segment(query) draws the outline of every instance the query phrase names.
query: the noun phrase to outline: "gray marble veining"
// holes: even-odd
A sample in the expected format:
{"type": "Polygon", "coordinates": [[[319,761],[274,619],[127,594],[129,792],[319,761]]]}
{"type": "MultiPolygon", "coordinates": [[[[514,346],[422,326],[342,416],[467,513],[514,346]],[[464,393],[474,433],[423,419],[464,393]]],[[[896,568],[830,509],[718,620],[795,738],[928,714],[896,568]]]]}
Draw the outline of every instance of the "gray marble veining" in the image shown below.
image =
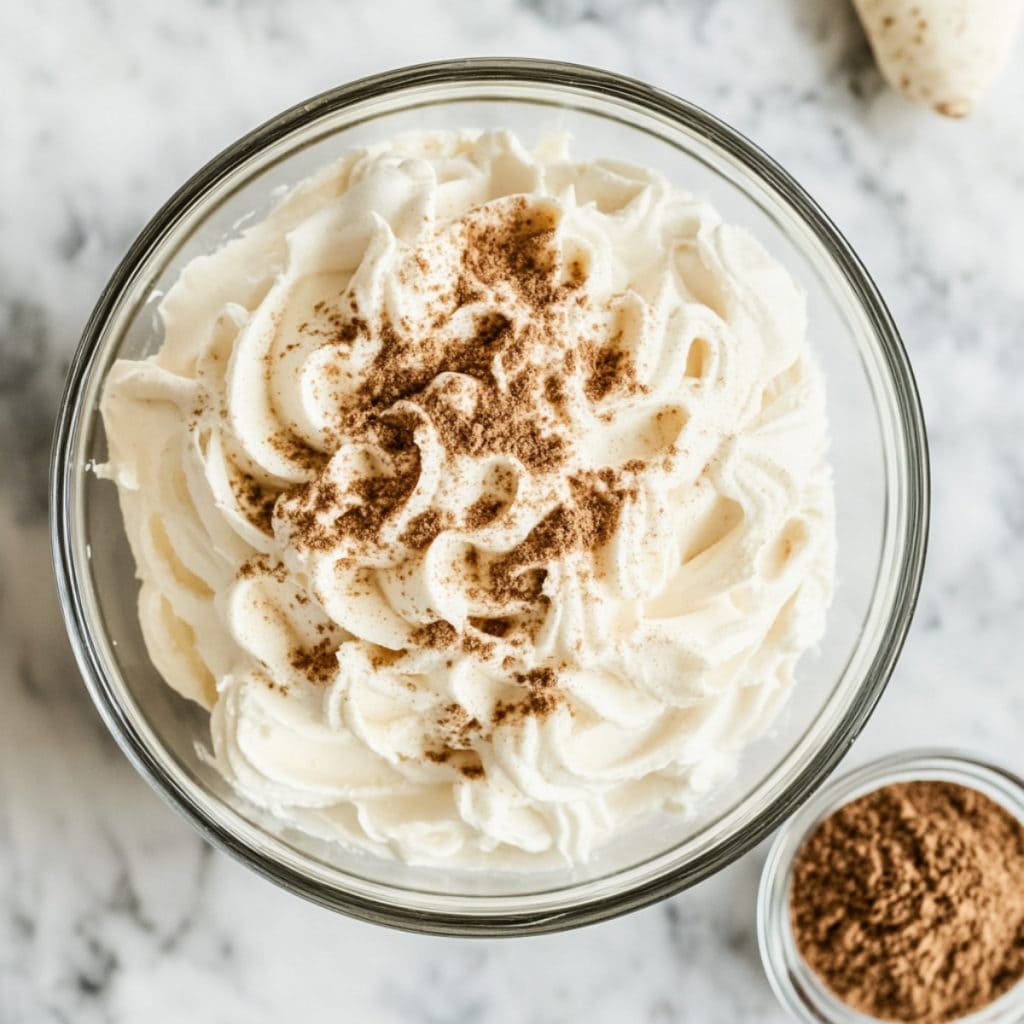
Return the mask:
{"type": "Polygon", "coordinates": [[[359,925],[298,902],[211,850],[140,781],[109,739],[83,691],[60,626],[50,576],[45,523],[45,472],[51,425],[64,370],[87,313],[113,265],[153,210],[195,167],[250,126],[317,90],[374,70],[439,57],[500,52],[578,60],[627,72],[693,99],[745,131],[792,171],[839,223],[876,277],[902,329],[919,378],[932,435],[935,502],[930,560],[917,620],[893,684],[850,761],[911,744],[938,743],[976,747],[1020,770],[1024,703],[1018,659],[1024,602],[1024,219],[1024,60],[1019,60],[971,121],[951,124],[909,106],[883,88],[861,33],[844,0],[396,0],[376,3],[329,0],[184,0],[180,3],[43,0],[0,9],[0,745],[0,1023],[111,1024],[345,1019],[400,1024],[566,1021],[725,1024],[782,1020],[759,968],[753,929],[753,900],[762,854],[755,853],[692,892],[630,917],[567,935],[511,942],[465,942],[408,936],[359,925]]]}

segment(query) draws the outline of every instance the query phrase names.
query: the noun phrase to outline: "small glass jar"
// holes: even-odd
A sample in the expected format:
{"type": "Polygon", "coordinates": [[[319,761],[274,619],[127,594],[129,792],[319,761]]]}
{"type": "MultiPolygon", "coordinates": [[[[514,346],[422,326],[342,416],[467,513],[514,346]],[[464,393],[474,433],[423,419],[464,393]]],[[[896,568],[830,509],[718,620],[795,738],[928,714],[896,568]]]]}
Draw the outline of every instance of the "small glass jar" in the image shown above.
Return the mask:
{"type": "MultiPolygon", "coordinates": [[[[916,781],[938,781],[959,784],[982,793],[1024,822],[1024,780],[1006,770],[957,751],[926,749],[898,753],[876,760],[822,787],[781,829],[772,845],[762,875],[758,898],[757,929],[761,957],[771,986],[782,1006],[797,1020],[814,1024],[871,1024],[879,1019],[853,1010],[827,988],[799,953],[791,927],[790,900],[794,863],[803,844],[817,826],[847,804],[886,785],[916,781]]],[[[959,1024],[1020,1024],[1024,1019],[1024,983],[1018,982],[1012,989],[977,1013],[957,1019],[959,1024]]]]}

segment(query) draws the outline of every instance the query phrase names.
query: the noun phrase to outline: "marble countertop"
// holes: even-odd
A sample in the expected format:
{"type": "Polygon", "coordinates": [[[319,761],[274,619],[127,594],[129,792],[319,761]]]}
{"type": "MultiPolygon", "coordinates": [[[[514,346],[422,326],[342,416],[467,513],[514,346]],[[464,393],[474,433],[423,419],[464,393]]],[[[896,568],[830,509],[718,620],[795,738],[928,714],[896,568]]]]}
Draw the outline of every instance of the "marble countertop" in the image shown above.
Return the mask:
{"type": "Polygon", "coordinates": [[[754,897],[763,849],[689,893],[629,917],[566,935],[505,942],[444,940],[398,934],[343,919],[298,901],[206,846],[136,775],[108,737],[80,684],[59,620],[51,581],[45,515],[47,449],[59,388],[79,331],[105,279],[144,221],[185,177],[238,134],[303,97],[364,73],[431,58],[500,52],[581,60],[644,78],[708,107],[760,143],[802,181],[844,229],[876,277],[901,326],[919,379],[931,431],[934,477],[933,544],[917,619],[891,688],[847,764],[915,743],[968,745],[1023,771],[1024,694],[1017,655],[1024,609],[1024,275],[1024,62],[1020,60],[973,119],[954,124],[907,105],[883,87],[855,21],[843,0],[343,0],[183,0],[174,4],[125,0],[5,4],[0,24],[0,553],[0,1017],[3,1024],[355,1020],[399,1024],[562,1021],[727,1024],[782,1020],[760,969],[754,935],[754,897]]]}

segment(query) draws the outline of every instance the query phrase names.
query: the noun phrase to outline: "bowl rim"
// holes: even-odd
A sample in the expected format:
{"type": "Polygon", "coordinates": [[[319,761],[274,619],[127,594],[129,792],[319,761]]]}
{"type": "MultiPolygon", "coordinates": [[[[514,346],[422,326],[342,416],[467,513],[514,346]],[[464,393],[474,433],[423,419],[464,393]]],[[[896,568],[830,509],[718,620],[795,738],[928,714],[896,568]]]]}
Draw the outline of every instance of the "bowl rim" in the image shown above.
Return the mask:
{"type": "Polygon", "coordinates": [[[210,842],[289,891],[351,916],[411,931],[450,935],[502,936],[557,931],[597,922],[649,905],[703,880],[754,847],[800,806],[837,766],[872,713],[893,671],[913,617],[923,573],[928,538],[930,483],[928,446],[922,408],[908,357],[894,322],[874,282],[841,232],[793,177],[746,137],[698,106],[641,81],[585,65],[526,58],[467,58],[419,64],[371,75],[325,91],[269,119],[220,152],[188,179],[145,225],[105,285],[88,320],[71,363],[58,412],[50,463],[50,516],[51,550],[62,614],[80,672],[101,717],[126,756],[148,783],[210,842]],[[256,849],[216,822],[188,791],[167,776],[125,714],[104,673],[78,591],[79,571],[72,544],[72,507],[69,499],[76,471],[69,456],[83,416],[82,397],[97,352],[127,287],[164,237],[217,182],[278,141],[324,117],[372,99],[429,85],[488,84],[539,86],[633,104],[695,134],[741,164],[747,172],[774,190],[828,250],[870,323],[894,398],[905,450],[906,498],[903,555],[881,643],[865,672],[858,695],[819,750],[739,836],[727,837],[689,862],[641,883],[576,903],[562,913],[543,909],[462,913],[424,910],[378,901],[319,882],[256,849]]]}
{"type": "MultiPolygon", "coordinates": [[[[854,800],[892,784],[915,781],[939,781],[960,784],[994,799],[1024,823],[1024,778],[981,753],[956,747],[916,747],[879,756],[833,779],[818,789],[779,830],[770,846],[759,880],[756,914],[757,941],[764,972],[779,1004],[793,1019],[808,1024],[880,1024],[879,1019],[854,1010],[829,991],[802,958],[792,937],[789,919],[789,890],[796,861],[805,842],[819,824],[854,800]]],[[[995,1000],[966,1017],[957,1018],[957,1024],[1018,1024],[1024,1013],[1024,979],[1020,980],[995,1000]]]]}

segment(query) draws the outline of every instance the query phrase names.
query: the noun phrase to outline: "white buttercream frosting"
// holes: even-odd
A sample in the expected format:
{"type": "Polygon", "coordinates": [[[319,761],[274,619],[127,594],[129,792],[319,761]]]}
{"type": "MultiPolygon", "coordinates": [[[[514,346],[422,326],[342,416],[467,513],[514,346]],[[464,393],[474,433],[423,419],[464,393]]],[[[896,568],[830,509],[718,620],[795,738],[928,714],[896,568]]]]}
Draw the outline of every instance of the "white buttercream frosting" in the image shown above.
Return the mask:
{"type": "Polygon", "coordinates": [[[176,691],[211,710],[211,759],[241,796],[297,828],[417,862],[500,868],[586,858],[595,845],[645,814],[685,810],[733,771],[743,745],[763,732],[792,689],[796,660],[822,637],[834,571],[834,521],[823,382],[807,344],[804,297],[787,272],[743,231],[653,172],[613,161],[573,162],[562,139],[529,150],[504,133],[411,135],[352,153],[300,185],[245,235],[190,263],[160,305],[165,339],[156,356],[113,366],[102,403],[110,461],[140,579],[139,620],[154,664],[176,691]]]}

